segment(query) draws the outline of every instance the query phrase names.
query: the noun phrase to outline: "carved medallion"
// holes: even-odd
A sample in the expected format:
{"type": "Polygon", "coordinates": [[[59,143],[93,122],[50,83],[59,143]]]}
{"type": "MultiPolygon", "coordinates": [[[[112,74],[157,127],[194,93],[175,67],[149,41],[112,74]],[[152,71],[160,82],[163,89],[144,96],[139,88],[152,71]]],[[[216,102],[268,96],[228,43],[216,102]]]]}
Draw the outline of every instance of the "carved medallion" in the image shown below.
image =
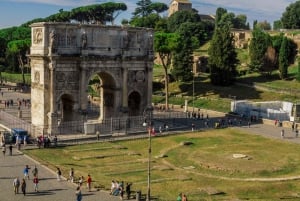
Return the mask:
{"type": "Polygon", "coordinates": [[[145,75],[144,71],[137,71],[136,74],[136,80],[139,82],[141,82],[145,80],[145,75]]]}

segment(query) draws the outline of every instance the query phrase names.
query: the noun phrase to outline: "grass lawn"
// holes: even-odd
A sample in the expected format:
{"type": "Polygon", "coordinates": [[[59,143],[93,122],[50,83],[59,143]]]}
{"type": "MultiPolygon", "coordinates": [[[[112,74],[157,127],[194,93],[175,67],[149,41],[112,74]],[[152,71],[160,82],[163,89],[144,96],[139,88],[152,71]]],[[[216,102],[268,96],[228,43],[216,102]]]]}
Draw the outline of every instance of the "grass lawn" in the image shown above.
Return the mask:
{"type": "MultiPolygon", "coordinates": [[[[151,179],[151,195],[159,200],[171,201],[176,199],[176,195],[180,192],[184,192],[188,195],[189,201],[210,200],[231,200],[235,199],[260,200],[277,200],[285,198],[296,198],[300,189],[299,181],[295,180],[279,181],[267,181],[263,179],[282,178],[300,175],[300,145],[284,142],[280,140],[267,138],[257,135],[251,135],[235,129],[224,129],[162,137],[153,137],[152,142],[151,179]],[[245,154],[247,158],[234,158],[232,154],[245,154]],[[180,145],[188,140],[192,145],[180,145]],[[261,179],[260,181],[248,180],[254,178],[261,179]]],[[[74,167],[76,177],[90,175],[95,179],[95,185],[104,185],[108,190],[112,179],[127,182],[133,182],[132,190],[142,190],[142,193],[146,193],[147,185],[147,179],[148,139],[142,139],[130,141],[105,142],[72,146],[53,149],[40,149],[24,151],[29,155],[50,168],[60,167],[66,177],[70,168],[74,167]]]]}

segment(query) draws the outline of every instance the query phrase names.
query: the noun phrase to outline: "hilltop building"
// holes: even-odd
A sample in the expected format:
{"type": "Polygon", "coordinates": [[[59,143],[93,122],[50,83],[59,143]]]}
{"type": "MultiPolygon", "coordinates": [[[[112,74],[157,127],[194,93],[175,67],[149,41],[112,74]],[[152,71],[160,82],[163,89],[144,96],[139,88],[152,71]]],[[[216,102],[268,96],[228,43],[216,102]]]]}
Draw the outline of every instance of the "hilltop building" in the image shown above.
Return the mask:
{"type": "Polygon", "coordinates": [[[192,9],[192,3],[188,0],[172,0],[169,7],[168,16],[170,16],[174,13],[178,11],[187,10],[191,11],[192,9]]]}

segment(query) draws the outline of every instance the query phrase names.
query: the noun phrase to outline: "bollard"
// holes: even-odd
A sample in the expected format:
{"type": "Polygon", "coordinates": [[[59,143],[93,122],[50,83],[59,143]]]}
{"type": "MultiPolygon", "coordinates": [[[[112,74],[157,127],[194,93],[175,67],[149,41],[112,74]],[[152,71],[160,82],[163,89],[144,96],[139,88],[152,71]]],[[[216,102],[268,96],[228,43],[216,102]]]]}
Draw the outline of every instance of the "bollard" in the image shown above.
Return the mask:
{"type": "Polygon", "coordinates": [[[136,201],[141,201],[141,191],[140,190],[136,192],[136,201]]]}

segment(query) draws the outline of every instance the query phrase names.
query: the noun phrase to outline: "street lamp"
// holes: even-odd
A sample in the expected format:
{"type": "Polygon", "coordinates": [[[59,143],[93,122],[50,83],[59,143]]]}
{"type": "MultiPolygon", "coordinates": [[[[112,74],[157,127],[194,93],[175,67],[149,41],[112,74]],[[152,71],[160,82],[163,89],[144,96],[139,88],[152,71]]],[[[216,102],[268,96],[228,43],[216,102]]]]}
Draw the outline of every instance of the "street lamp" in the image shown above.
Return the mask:
{"type": "Polygon", "coordinates": [[[195,78],[194,73],[195,72],[191,71],[193,77],[192,84],[192,88],[193,86],[192,91],[192,111],[194,114],[194,102],[195,88],[195,78]]]}
{"type": "Polygon", "coordinates": [[[150,201],[151,193],[150,195],[151,183],[151,146],[152,148],[151,141],[151,133],[153,124],[152,121],[152,114],[153,108],[151,107],[149,107],[144,110],[144,121],[143,126],[146,127],[148,122],[149,125],[148,126],[148,170],[147,187],[147,194],[146,201],[150,201]],[[148,121],[146,120],[148,119],[148,121]]]}

